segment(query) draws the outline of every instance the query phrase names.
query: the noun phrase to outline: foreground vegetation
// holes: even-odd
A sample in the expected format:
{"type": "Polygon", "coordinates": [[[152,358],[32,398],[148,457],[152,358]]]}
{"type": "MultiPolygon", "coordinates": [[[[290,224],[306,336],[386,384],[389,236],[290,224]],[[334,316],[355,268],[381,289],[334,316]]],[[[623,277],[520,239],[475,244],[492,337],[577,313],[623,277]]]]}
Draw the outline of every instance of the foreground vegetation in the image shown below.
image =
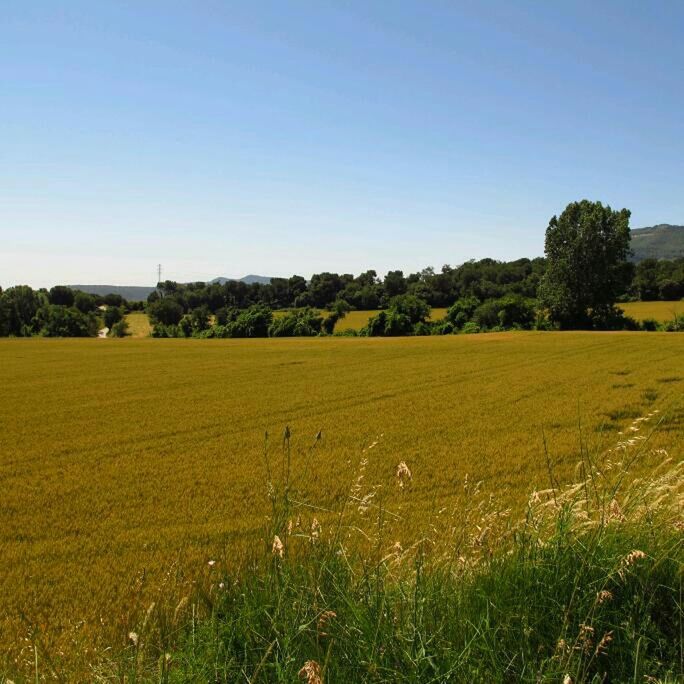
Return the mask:
{"type": "MultiPolygon", "coordinates": [[[[571,479],[580,441],[591,446],[618,439],[634,419],[681,397],[684,381],[680,338],[666,334],[503,333],[487,335],[384,339],[174,340],[131,339],[127,341],[18,339],[0,341],[0,381],[12,390],[12,399],[0,403],[3,455],[0,466],[4,489],[0,515],[4,569],[0,577],[0,645],[12,671],[33,672],[36,646],[43,673],[52,667],[69,681],[89,679],[91,662],[126,645],[128,632],[141,625],[151,604],[178,603],[193,592],[214,559],[225,568],[242,566],[252,554],[270,506],[264,495],[267,481],[260,463],[265,429],[276,444],[283,426],[289,424],[300,445],[304,435],[323,434],[310,459],[292,458],[293,477],[306,484],[306,500],[335,511],[340,493],[357,473],[360,450],[382,432],[385,438],[367,454],[366,481],[384,485],[386,510],[403,509],[403,545],[422,538],[436,510],[461,505],[465,474],[495,494],[498,509],[521,514],[531,486],[544,489],[548,480],[544,440],[558,481],[571,479]],[[406,460],[414,474],[409,497],[387,483],[399,460],[406,460]]],[[[670,411],[649,447],[671,449],[676,460],[684,432],[681,407],[670,411]]],[[[187,601],[178,613],[175,630],[192,618],[192,606],[187,601]]],[[[647,458],[638,463],[634,475],[644,475],[653,463],[647,458]]],[[[321,522],[329,532],[331,523],[321,514],[321,522]]]]}
{"type": "Polygon", "coordinates": [[[284,473],[282,482],[268,480],[271,510],[260,551],[240,570],[210,562],[211,571],[193,600],[209,614],[174,633],[172,606],[151,609],[139,627],[129,633],[129,645],[122,657],[97,670],[103,679],[160,682],[293,682],[298,677],[308,682],[532,682],[677,681],[684,673],[684,614],[681,609],[684,464],[674,464],[663,449],[649,449],[647,436],[658,417],[657,409],[633,421],[617,444],[604,455],[581,452],[576,482],[559,487],[550,465],[548,488],[531,493],[522,517],[511,521],[511,512],[465,477],[459,503],[433,511],[417,537],[410,536],[406,505],[419,474],[402,461],[396,465],[394,481],[367,482],[366,467],[376,442],[363,452],[356,472],[333,511],[319,505],[315,489],[307,500],[303,483],[290,480],[292,455],[287,430],[281,462],[270,463],[267,449],[263,474],[284,473]],[[630,467],[643,458],[658,464],[644,480],[633,482],[630,467]],[[400,490],[399,503],[388,507],[384,487],[400,490]]]}

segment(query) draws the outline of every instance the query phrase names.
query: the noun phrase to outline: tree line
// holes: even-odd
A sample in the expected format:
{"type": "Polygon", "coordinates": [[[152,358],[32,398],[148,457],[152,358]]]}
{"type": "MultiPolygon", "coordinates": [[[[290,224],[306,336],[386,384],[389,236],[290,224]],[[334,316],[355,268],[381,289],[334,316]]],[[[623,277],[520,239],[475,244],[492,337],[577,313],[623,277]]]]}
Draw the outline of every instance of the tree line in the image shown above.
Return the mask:
{"type": "MultiPolygon", "coordinates": [[[[358,275],[324,272],[313,275],[309,281],[297,274],[289,278],[273,278],[269,284],[240,282],[180,284],[169,280],[160,283],[144,305],[152,321],[154,337],[254,337],[332,334],[336,324],[351,310],[380,310],[361,331],[361,335],[443,334],[517,328],[528,329],[635,329],[640,327],[617,310],[615,303],[636,300],[672,300],[684,297],[684,258],[671,261],[648,259],[635,265],[630,262],[629,210],[616,211],[600,203],[585,200],[569,204],[560,216],[551,218],[546,232],[545,257],[504,262],[488,259],[467,262],[457,267],[446,265],[437,271],[431,267],[406,275],[400,270],[389,271],[381,278],[373,269],[358,275]],[[435,322],[430,320],[431,307],[449,308],[445,319],[435,322]],[[277,310],[288,310],[284,315],[272,315],[277,310]]],[[[99,306],[105,305],[106,326],[124,333],[123,312],[144,306],[126,302],[118,295],[98,297],[61,286],[35,292],[25,285],[0,292],[0,335],[87,336],[97,332],[99,306]]]]}
{"type": "Polygon", "coordinates": [[[114,336],[122,336],[126,334],[127,326],[124,317],[127,312],[144,309],[143,303],[129,303],[118,295],[97,296],[64,286],[35,290],[25,284],[3,290],[0,287],[0,336],[10,336],[25,337],[36,335],[48,337],[96,337],[101,327],[108,327],[114,336]]]}

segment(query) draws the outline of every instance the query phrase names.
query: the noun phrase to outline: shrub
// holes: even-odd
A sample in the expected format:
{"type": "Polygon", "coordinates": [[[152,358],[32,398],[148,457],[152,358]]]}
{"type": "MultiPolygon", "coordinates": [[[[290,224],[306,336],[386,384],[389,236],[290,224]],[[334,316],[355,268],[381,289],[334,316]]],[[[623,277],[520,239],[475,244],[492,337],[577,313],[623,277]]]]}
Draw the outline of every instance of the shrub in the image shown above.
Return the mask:
{"type": "Polygon", "coordinates": [[[498,300],[487,300],[480,305],[475,311],[472,318],[473,322],[477,324],[482,329],[486,329],[494,327],[499,324],[499,309],[498,300]]]}
{"type": "Polygon", "coordinates": [[[475,311],[480,304],[480,300],[473,296],[459,299],[447,310],[446,319],[456,328],[462,328],[467,322],[471,320],[475,311]]]}
{"type": "Polygon", "coordinates": [[[409,294],[402,294],[394,297],[390,300],[388,310],[391,313],[399,314],[406,317],[411,325],[426,321],[430,314],[431,309],[427,302],[417,296],[409,294]]]}
{"type": "Polygon", "coordinates": [[[455,332],[455,328],[453,324],[448,320],[443,320],[435,322],[432,326],[431,333],[434,335],[446,335],[451,334],[455,332]]]}
{"type": "Polygon", "coordinates": [[[641,321],[641,329],[645,331],[657,331],[660,327],[658,321],[652,318],[648,318],[641,321]]]}
{"type": "Polygon", "coordinates": [[[226,324],[227,337],[247,338],[256,337],[267,337],[269,328],[273,320],[273,315],[271,309],[262,305],[253,305],[246,310],[240,312],[234,322],[226,324]]]}
{"type": "Polygon", "coordinates": [[[662,326],[662,330],[669,332],[679,332],[684,331],[684,315],[679,315],[675,314],[673,318],[665,322],[662,326]]]}
{"type": "Polygon", "coordinates": [[[115,324],[122,320],[123,316],[123,311],[121,308],[114,306],[107,306],[106,310],[103,313],[103,320],[104,326],[111,330],[115,324]]]}
{"type": "Polygon", "coordinates": [[[34,325],[40,335],[47,337],[89,337],[96,336],[98,332],[97,320],[93,314],[85,314],[74,307],[68,307],[56,305],[47,305],[39,309],[34,320],[34,325]]]}
{"type": "Polygon", "coordinates": [[[151,321],[154,325],[158,323],[166,326],[173,325],[177,325],[180,321],[183,315],[183,308],[180,304],[170,297],[166,297],[155,301],[148,305],[148,313],[151,321]]]}
{"type": "Polygon", "coordinates": [[[271,337],[290,337],[315,336],[320,334],[324,320],[313,308],[306,308],[293,310],[281,317],[275,318],[269,327],[268,334],[271,337]]]}
{"type": "Polygon", "coordinates": [[[109,335],[116,338],[122,338],[128,335],[129,324],[124,318],[113,325],[110,330],[109,335]]]}
{"type": "Polygon", "coordinates": [[[167,325],[160,323],[156,323],[152,328],[150,335],[155,338],[169,338],[182,337],[183,335],[177,325],[172,325],[174,324],[167,325]]]}
{"type": "Polygon", "coordinates": [[[432,334],[432,327],[429,323],[421,321],[415,324],[413,332],[415,336],[428,336],[432,334]]]}
{"type": "Polygon", "coordinates": [[[462,334],[476,334],[481,332],[481,330],[477,323],[473,322],[467,322],[462,329],[462,334]]]}

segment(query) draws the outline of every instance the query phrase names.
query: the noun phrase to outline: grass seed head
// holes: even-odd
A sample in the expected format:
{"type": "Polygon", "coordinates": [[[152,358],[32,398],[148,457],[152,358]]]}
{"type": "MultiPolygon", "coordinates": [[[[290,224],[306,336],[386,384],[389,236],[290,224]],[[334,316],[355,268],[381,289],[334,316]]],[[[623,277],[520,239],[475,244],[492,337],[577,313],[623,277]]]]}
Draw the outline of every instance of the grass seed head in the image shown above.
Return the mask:
{"type": "Polygon", "coordinates": [[[318,662],[314,660],[309,660],[304,663],[303,667],[299,670],[298,675],[302,679],[308,684],[322,684],[321,668],[318,662]]]}
{"type": "Polygon", "coordinates": [[[278,535],[275,535],[273,540],[272,547],[272,553],[273,555],[282,559],[284,556],[284,546],[281,540],[278,535]]]}

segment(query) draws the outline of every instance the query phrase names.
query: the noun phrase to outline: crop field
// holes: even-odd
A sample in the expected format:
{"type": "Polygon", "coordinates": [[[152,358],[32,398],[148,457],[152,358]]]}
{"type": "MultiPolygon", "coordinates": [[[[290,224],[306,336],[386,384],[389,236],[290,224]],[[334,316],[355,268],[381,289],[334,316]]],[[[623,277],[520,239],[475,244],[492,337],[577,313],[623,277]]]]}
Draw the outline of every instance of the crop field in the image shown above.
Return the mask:
{"type": "Polygon", "coordinates": [[[639,321],[646,319],[654,319],[659,322],[665,322],[672,319],[677,315],[684,315],[684,301],[651,301],[647,302],[632,302],[620,304],[620,307],[626,314],[639,321]]]}
{"type": "Polygon", "coordinates": [[[302,495],[326,507],[355,480],[363,449],[376,442],[367,452],[366,482],[379,484],[389,505],[402,495],[392,480],[397,463],[405,460],[413,473],[410,502],[405,508],[407,540],[418,538],[437,508],[460,501],[465,476],[482,481],[503,505],[521,508],[531,488],[548,486],[544,438],[556,477],[567,479],[577,463],[580,442],[590,450],[614,445],[635,418],[658,410],[664,421],[652,439],[653,447],[665,447],[678,461],[684,434],[684,356],[681,336],[663,333],[536,333],[532,332],[420,338],[370,339],[329,338],[233,340],[73,339],[0,339],[0,476],[3,492],[0,502],[0,653],[30,667],[29,644],[38,641],[44,658],[89,660],[106,648],[124,645],[131,619],[145,610],[165,583],[184,582],[210,570],[209,559],[231,564],[260,543],[258,532],[268,512],[263,434],[268,431],[272,464],[276,462],[285,425],[292,429],[292,471],[304,483],[302,495]],[[308,451],[319,429],[323,437],[308,451]]]}
{"type": "MultiPolygon", "coordinates": [[[[358,331],[365,326],[370,318],[378,313],[378,310],[359,310],[348,312],[344,318],[337,322],[335,328],[335,332],[351,329],[358,331]]],[[[431,311],[430,319],[434,321],[444,318],[447,308],[433,308],[431,311]]]]}
{"type": "Polygon", "coordinates": [[[148,315],[143,312],[132,312],[126,315],[126,320],[129,326],[128,332],[130,336],[137,338],[150,336],[151,326],[148,315]]]}

